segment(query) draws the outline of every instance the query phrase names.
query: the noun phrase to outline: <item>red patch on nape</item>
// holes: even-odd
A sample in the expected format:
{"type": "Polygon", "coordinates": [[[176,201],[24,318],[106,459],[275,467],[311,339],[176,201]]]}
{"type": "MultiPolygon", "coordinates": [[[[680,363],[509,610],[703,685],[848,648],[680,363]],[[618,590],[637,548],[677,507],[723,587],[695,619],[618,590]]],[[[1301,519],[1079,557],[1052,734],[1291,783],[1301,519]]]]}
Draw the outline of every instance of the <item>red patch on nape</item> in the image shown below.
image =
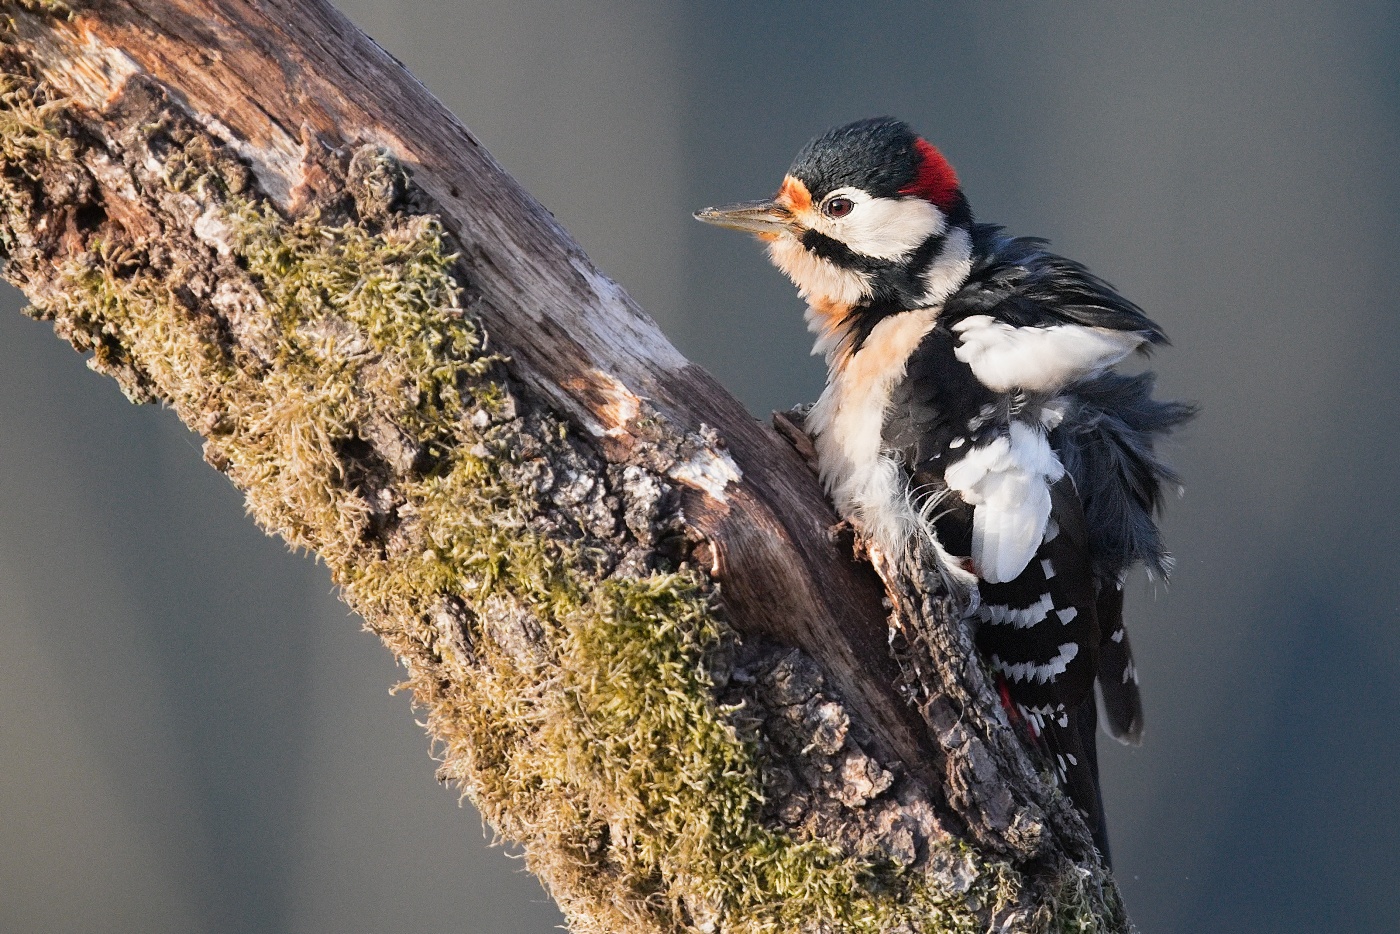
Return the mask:
{"type": "Polygon", "coordinates": [[[915,181],[901,190],[901,194],[918,195],[946,212],[951,209],[953,199],[959,188],[959,182],[955,171],[938,149],[920,137],[915,144],[921,160],[915,181]]]}

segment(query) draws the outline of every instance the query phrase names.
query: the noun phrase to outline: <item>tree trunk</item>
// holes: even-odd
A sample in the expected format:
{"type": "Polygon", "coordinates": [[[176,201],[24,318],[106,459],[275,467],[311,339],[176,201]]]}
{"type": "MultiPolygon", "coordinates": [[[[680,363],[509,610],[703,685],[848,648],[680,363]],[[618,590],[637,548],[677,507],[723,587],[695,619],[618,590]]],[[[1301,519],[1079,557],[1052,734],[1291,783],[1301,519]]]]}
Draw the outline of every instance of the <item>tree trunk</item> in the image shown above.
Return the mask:
{"type": "Polygon", "coordinates": [[[133,400],[165,403],[205,439],[205,458],[241,488],[258,523],[326,561],[346,600],[399,658],[431,731],[444,780],[457,781],[504,837],[517,841],[578,932],[754,931],[1128,930],[1118,896],[1074,811],[1048,786],[1002,714],[962,627],[917,561],[872,554],[874,567],[855,558],[799,449],[806,438],[786,419],[787,440],[756,422],[709,375],[686,361],[554,221],[396,61],[321,0],[33,0],[9,4],[0,47],[0,240],[10,281],[133,400]]]}

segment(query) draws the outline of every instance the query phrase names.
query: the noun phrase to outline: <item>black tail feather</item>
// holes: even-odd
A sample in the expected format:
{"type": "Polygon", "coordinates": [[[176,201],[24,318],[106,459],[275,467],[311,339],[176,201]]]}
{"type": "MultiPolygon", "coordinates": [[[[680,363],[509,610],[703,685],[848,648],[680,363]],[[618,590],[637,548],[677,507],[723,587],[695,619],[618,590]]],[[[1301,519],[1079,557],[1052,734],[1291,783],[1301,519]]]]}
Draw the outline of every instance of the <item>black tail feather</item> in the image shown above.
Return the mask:
{"type": "Polygon", "coordinates": [[[1090,829],[1096,846],[1107,864],[1110,860],[1107,827],[1102,798],[1097,757],[1097,712],[1095,700],[1091,694],[1075,708],[1067,712],[1065,726],[1049,720],[1041,737],[1062,786],[1090,829]]]}
{"type": "Polygon", "coordinates": [[[1143,707],[1129,640],[1122,621],[1123,590],[1108,584],[1100,593],[1096,605],[1101,637],[1097,683],[1108,734],[1120,742],[1135,746],[1141,744],[1144,725],[1143,707]]]}
{"type": "Polygon", "coordinates": [[[1102,794],[1097,755],[1097,716],[1095,700],[1090,695],[1070,719],[1079,732],[1091,775],[1093,794],[1092,803],[1093,813],[1089,822],[1095,844],[1107,866],[1112,867],[1112,863],[1102,794]]]}

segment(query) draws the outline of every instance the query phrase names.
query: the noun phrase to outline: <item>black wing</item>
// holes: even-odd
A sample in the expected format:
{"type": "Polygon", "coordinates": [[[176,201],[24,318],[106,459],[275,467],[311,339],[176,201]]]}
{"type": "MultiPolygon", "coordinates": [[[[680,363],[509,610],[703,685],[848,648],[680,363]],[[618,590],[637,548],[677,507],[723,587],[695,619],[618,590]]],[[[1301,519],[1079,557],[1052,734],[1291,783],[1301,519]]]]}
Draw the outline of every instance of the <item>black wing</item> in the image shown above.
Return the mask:
{"type": "Polygon", "coordinates": [[[1101,634],[1097,611],[1098,592],[1087,550],[1087,531],[1078,498],[1068,477],[1052,487],[1052,528],[1021,576],[1004,584],[979,583],[976,643],[993,670],[1003,679],[1009,697],[1045,747],[1060,781],[1093,830],[1098,830],[1102,806],[1092,732],[1085,743],[1084,719],[1093,716],[1093,687],[1100,668],[1101,634]]]}
{"type": "MultiPolygon", "coordinates": [[[[1071,798],[1093,824],[1101,810],[1094,750],[1085,746],[1082,727],[1086,699],[1092,709],[1094,679],[1098,668],[1100,639],[1096,605],[1098,589],[1088,551],[1088,533],[1073,482],[1067,476],[1051,487],[1051,526],[1034,555],[1017,577],[1001,583],[979,582],[977,648],[1001,678],[1011,702],[1035,732],[1071,798]]],[[[1039,423],[1038,410],[1024,399],[1013,399],[984,388],[954,353],[956,336],[941,326],[934,327],[908,361],[906,379],[894,390],[883,430],[885,447],[899,453],[909,474],[914,504],[932,524],[943,547],[958,559],[972,555],[972,508],[944,483],[944,472],[969,451],[1004,434],[1013,418],[1039,423]]]]}
{"type": "Polygon", "coordinates": [[[1137,674],[1123,617],[1123,575],[1137,561],[1165,579],[1171,573],[1172,559],[1163,547],[1155,519],[1163,504],[1163,489],[1179,486],[1179,478],[1157,457],[1155,442],[1194,416],[1194,407],[1152,399],[1153,374],[1129,376],[1107,373],[1074,385],[1065,397],[1065,417],[1050,440],[1080,494],[1086,516],[1089,551],[1099,589],[1097,609],[1102,635],[1098,683],[1106,730],[1118,741],[1134,745],[1141,742],[1144,719],[1137,674]]]}
{"type": "Polygon", "coordinates": [[[1194,406],[1152,399],[1154,374],[1126,375],[1106,373],[1073,385],[1064,395],[1064,418],[1051,437],[1051,443],[1081,495],[1089,531],[1089,545],[1098,577],[1105,586],[1120,584],[1123,572],[1139,561],[1163,577],[1168,577],[1172,562],[1162,545],[1155,520],[1163,505],[1163,488],[1179,488],[1180,478],[1156,456],[1155,443],[1195,415],[1194,406]]]}
{"type": "Polygon", "coordinates": [[[1165,334],[1144,312],[1081,264],[1048,251],[1045,239],[1007,237],[997,225],[975,225],[972,232],[974,264],[967,283],[947,300],[939,320],[948,327],[972,315],[987,315],[1018,328],[1067,324],[1138,333],[1150,346],[1168,343],[1165,334]]]}
{"type": "Polygon", "coordinates": [[[1038,425],[1047,405],[1062,413],[1049,439],[1067,474],[1052,490],[1052,530],[1018,578],[998,584],[981,581],[977,646],[1002,678],[1010,701],[1033,727],[1072,800],[1087,817],[1105,854],[1094,738],[1096,678],[1109,734],[1136,743],[1142,732],[1142,707],[1130,648],[1122,622],[1122,574],[1138,560],[1165,576],[1171,565],[1155,525],[1164,487],[1178,481],[1155,455],[1154,441],[1191,417],[1192,407],[1151,399],[1152,376],[1105,373],[1075,380],[1052,399],[1016,392],[995,392],[977,380],[970,367],[957,359],[957,321],[983,314],[1016,328],[1067,324],[1134,332],[1148,345],[1166,343],[1165,335],[1137,307],[1078,264],[1048,252],[1040,240],[1005,238],[997,228],[981,226],[974,230],[975,267],[968,283],[946,302],[937,324],[908,361],[906,377],[893,393],[883,432],[886,448],[899,454],[908,472],[913,499],[933,525],[944,548],[953,556],[971,555],[971,508],[946,486],[944,474],[967,450],[989,443],[1015,419],[1038,425]]]}

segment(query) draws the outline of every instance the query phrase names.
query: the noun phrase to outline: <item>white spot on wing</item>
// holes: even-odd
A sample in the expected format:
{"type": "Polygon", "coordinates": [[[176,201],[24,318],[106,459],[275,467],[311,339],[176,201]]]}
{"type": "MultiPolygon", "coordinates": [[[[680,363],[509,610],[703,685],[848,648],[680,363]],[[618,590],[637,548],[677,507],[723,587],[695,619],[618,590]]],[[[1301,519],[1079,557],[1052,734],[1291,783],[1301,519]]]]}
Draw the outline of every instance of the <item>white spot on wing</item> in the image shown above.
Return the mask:
{"type": "Polygon", "coordinates": [[[1072,642],[1061,645],[1056,656],[1044,665],[1028,662],[1010,664],[1003,661],[993,653],[990,660],[993,668],[1015,682],[1027,681],[1044,684],[1052,680],[1065,671],[1069,663],[1077,656],[1078,646],[1072,642]]]}
{"type": "Polygon", "coordinates": [[[1068,400],[1061,396],[1054,399],[1044,404],[1041,409],[1040,420],[1043,426],[1048,430],[1053,430],[1063,421],[1069,406],[1068,400]]]}
{"type": "Polygon", "coordinates": [[[1053,607],[1053,599],[1049,593],[1045,593],[1035,603],[1023,608],[1013,608],[1008,606],[983,604],[976,613],[985,622],[1001,625],[1008,625],[1022,629],[1031,627],[1043,621],[1053,607]]]}

